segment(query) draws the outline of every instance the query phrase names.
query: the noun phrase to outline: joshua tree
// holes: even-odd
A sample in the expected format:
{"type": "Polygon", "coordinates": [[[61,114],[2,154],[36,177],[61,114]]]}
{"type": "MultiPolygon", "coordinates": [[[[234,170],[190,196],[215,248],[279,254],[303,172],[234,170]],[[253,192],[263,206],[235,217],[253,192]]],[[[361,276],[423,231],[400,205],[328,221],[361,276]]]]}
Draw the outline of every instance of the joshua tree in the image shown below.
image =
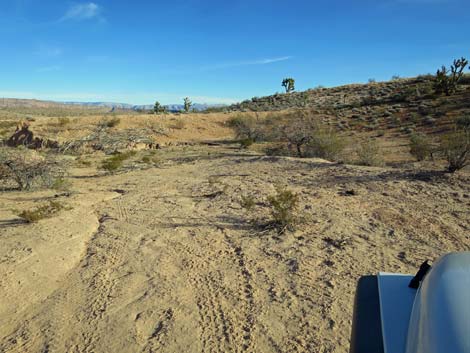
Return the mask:
{"type": "Polygon", "coordinates": [[[438,69],[436,74],[434,86],[436,93],[440,94],[444,93],[448,96],[456,91],[458,82],[459,82],[463,75],[463,71],[468,64],[468,61],[463,57],[460,59],[456,59],[450,67],[450,71],[444,66],[440,69],[438,69]]]}
{"type": "Polygon", "coordinates": [[[188,113],[192,105],[193,104],[189,98],[190,97],[186,97],[185,99],[184,97],[184,110],[187,114],[188,113]]]}
{"type": "Polygon", "coordinates": [[[286,92],[287,93],[288,93],[295,90],[295,80],[292,78],[285,78],[282,82],[282,86],[285,88],[286,92]]]}
{"type": "Polygon", "coordinates": [[[162,106],[158,101],[156,101],[154,107],[154,112],[155,114],[164,113],[166,112],[166,107],[162,106]]]}

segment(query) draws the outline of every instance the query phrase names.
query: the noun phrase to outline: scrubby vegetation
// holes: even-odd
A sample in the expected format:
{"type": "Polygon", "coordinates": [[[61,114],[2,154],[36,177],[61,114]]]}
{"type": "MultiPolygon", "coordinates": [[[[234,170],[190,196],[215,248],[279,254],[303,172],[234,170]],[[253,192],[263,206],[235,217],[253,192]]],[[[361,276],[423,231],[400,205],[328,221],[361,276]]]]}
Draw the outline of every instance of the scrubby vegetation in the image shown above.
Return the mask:
{"type": "Polygon", "coordinates": [[[431,156],[432,156],[432,145],[430,139],[424,134],[412,134],[410,137],[410,154],[415,157],[418,161],[422,161],[431,156]]]}
{"type": "Polygon", "coordinates": [[[115,127],[119,125],[121,121],[120,118],[116,117],[112,117],[111,119],[104,120],[102,123],[102,125],[106,127],[111,128],[115,127]]]}
{"type": "Polygon", "coordinates": [[[299,202],[299,198],[297,194],[281,186],[276,186],[276,194],[268,197],[268,202],[270,206],[272,219],[272,224],[277,230],[280,235],[287,230],[291,231],[294,230],[298,220],[297,208],[299,202]]]}
{"type": "Polygon", "coordinates": [[[242,147],[247,147],[253,143],[262,141],[267,142],[284,144],[286,148],[279,148],[279,145],[274,149],[267,147],[272,151],[276,150],[283,154],[288,154],[300,157],[317,157],[332,160],[340,159],[343,150],[346,144],[344,139],[340,138],[333,128],[327,128],[321,125],[313,112],[309,110],[299,110],[294,112],[272,114],[262,120],[259,116],[244,115],[240,114],[230,119],[228,125],[234,129],[237,137],[240,141],[242,147]]]}
{"type": "Polygon", "coordinates": [[[470,164],[470,130],[466,129],[456,129],[456,130],[444,136],[443,138],[441,147],[446,159],[448,163],[447,169],[451,174],[465,167],[470,164]]]}
{"type": "Polygon", "coordinates": [[[18,216],[26,221],[26,222],[31,223],[37,222],[43,219],[51,217],[63,209],[65,207],[60,203],[56,201],[51,201],[47,204],[39,207],[35,209],[29,210],[25,210],[18,214],[18,216]]]}
{"type": "Polygon", "coordinates": [[[101,166],[101,170],[102,169],[109,172],[114,172],[120,169],[123,165],[124,161],[125,161],[135,155],[137,153],[134,151],[129,151],[127,152],[121,153],[117,153],[108,158],[102,162],[101,166]]]}
{"type": "Polygon", "coordinates": [[[249,195],[248,196],[242,195],[240,201],[240,206],[248,211],[251,211],[254,207],[256,204],[255,199],[253,196],[249,195]]]}
{"type": "Polygon", "coordinates": [[[29,150],[23,147],[16,148],[0,148],[0,179],[4,187],[8,187],[8,185],[13,185],[22,190],[29,190],[35,187],[39,188],[43,187],[50,188],[59,187],[60,180],[64,180],[64,176],[66,172],[65,166],[58,159],[55,155],[51,154],[42,155],[35,151],[29,150]]]}
{"type": "Polygon", "coordinates": [[[379,146],[377,142],[373,140],[370,140],[359,145],[357,149],[357,158],[358,156],[357,164],[367,166],[383,166],[384,162],[382,154],[379,146]]]}
{"type": "Polygon", "coordinates": [[[332,161],[342,160],[344,150],[348,143],[344,137],[340,137],[333,129],[317,128],[312,137],[310,141],[307,145],[305,155],[309,157],[316,157],[321,158],[332,161]]]}

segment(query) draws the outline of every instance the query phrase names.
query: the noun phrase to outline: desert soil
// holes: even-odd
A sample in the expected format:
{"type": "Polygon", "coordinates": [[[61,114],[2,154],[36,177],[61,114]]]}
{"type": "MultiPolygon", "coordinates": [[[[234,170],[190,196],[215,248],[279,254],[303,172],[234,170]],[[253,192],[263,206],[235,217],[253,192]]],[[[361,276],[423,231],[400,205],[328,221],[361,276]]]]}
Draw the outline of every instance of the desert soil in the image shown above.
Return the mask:
{"type": "Polygon", "coordinates": [[[158,167],[105,176],[84,168],[72,171],[72,192],[3,192],[0,198],[0,352],[344,352],[348,352],[355,286],[359,276],[380,271],[413,273],[424,259],[435,259],[446,252],[470,250],[470,176],[464,173],[453,176],[399,169],[372,168],[335,164],[324,161],[262,156],[224,146],[195,148],[194,157],[169,160],[158,167]],[[269,219],[267,196],[274,194],[276,184],[294,190],[300,197],[299,217],[301,221],[296,230],[279,236],[274,231],[264,231],[259,226],[269,219]],[[54,217],[31,224],[22,223],[15,215],[18,210],[32,208],[52,199],[62,203],[67,207],[54,217]],[[253,196],[257,204],[250,212],[239,205],[242,196],[253,196]]]}

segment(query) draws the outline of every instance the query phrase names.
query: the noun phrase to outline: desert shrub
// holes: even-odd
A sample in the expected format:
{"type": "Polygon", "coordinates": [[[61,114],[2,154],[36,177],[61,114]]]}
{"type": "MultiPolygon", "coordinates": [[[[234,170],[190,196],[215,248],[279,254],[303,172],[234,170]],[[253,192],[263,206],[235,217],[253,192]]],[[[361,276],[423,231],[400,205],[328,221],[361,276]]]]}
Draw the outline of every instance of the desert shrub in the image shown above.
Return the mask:
{"type": "Polygon", "coordinates": [[[43,156],[35,151],[29,150],[23,147],[16,148],[4,148],[0,149],[0,179],[6,184],[14,183],[21,190],[29,190],[35,187],[44,187],[51,188],[58,180],[63,179],[66,171],[64,166],[52,155],[43,156]]]}
{"type": "Polygon", "coordinates": [[[149,164],[150,162],[151,164],[151,157],[149,156],[143,156],[142,158],[142,162],[145,163],[149,164]]]}
{"type": "Polygon", "coordinates": [[[228,120],[227,125],[232,128],[235,132],[238,139],[250,139],[255,142],[261,140],[263,136],[263,127],[261,121],[258,117],[254,117],[249,115],[238,114],[228,120]]]}
{"type": "Polygon", "coordinates": [[[254,207],[256,203],[254,197],[249,195],[250,196],[246,196],[242,195],[241,198],[240,202],[240,206],[248,211],[251,211],[254,207]]]}
{"type": "Polygon", "coordinates": [[[241,148],[246,149],[252,145],[253,145],[254,141],[253,140],[249,138],[244,138],[246,139],[243,139],[239,141],[240,145],[241,148]]]}
{"type": "Polygon", "coordinates": [[[113,155],[107,159],[103,161],[100,168],[109,172],[113,172],[121,168],[125,160],[129,159],[130,158],[136,154],[136,152],[134,151],[127,151],[129,152],[122,153],[118,153],[113,155]]]}
{"type": "Polygon", "coordinates": [[[431,155],[432,151],[432,147],[431,143],[426,135],[422,134],[412,134],[410,137],[410,152],[418,161],[422,161],[431,155]]]}
{"type": "Polygon", "coordinates": [[[379,145],[374,141],[369,141],[359,145],[357,152],[358,159],[357,164],[361,165],[370,166],[382,166],[384,163],[380,149],[379,145]]]}
{"type": "Polygon", "coordinates": [[[297,214],[297,209],[299,200],[298,195],[291,191],[280,186],[276,186],[276,194],[268,197],[268,202],[271,208],[272,224],[275,226],[279,233],[282,233],[286,230],[294,230],[296,224],[298,219],[297,214]]]}
{"type": "Polygon", "coordinates": [[[47,218],[49,218],[64,208],[63,205],[56,201],[51,201],[46,205],[44,205],[32,210],[25,210],[18,214],[18,216],[26,221],[26,222],[31,223],[47,218]]]}
{"type": "Polygon", "coordinates": [[[50,187],[55,190],[59,190],[62,191],[68,190],[70,188],[71,184],[70,180],[62,177],[61,178],[57,178],[55,179],[50,187]]]}
{"type": "Polygon", "coordinates": [[[336,160],[341,159],[344,149],[346,145],[345,140],[338,136],[338,135],[334,130],[330,130],[318,129],[312,137],[306,146],[306,156],[313,157],[323,158],[332,161],[336,160]]]}
{"type": "Polygon", "coordinates": [[[311,111],[297,111],[295,112],[288,113],[277,119],[277,124],[273,125],[272,132],[272,139],[287,142],[290,149],[294,149],[297,156],[300,157],[304,157],[304,149],[307,144],[311,142],[314,135],[317,130],[317,123],[311,111]]]}
{"type": "Polygon", "coordinates": [[[120,124],[121,120],[119,119],[121,118],[115,117],[112,118],[108,120],[105,120],[100,123],[101,126],[111,128],[115,127],[120,124]]]}
{"type": "Polygon", "coordinates": [[[466,130],[460,129],[446,135],[442,138],[441,148],[448,163],[447,170],[452,173],[453,173],[461,169],[470,164],[470,130],[466,130]]]}

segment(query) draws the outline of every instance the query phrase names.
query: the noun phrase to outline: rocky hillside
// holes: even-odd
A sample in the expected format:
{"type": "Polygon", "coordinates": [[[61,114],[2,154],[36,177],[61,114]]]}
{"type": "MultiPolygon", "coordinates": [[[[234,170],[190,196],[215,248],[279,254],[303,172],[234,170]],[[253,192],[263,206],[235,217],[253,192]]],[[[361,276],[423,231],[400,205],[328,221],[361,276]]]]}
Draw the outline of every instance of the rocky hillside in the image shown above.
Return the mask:
{"type": "MultiPolygon", "coordinates": [[[[279,94],[263,97],[256,97],[228,107],[229,110],[252,111],[273,111],[280,110],[309,108],[321,110],[338,110],[354,108],[360,108],[366,106],[389,105],[409,105],[414,106],[421,101],[424,101],[436,98],[433,91],[433,76],[428,75],[414,78],[399,79],[383,82],[363,84],[354,84],[341,86],[330,88],[316,88],[301,92],[294,92],[286,94],[279,94]]],[[[466,75],[460,82],[460,92],[470,89],[470,75],[466,75]]]]}

